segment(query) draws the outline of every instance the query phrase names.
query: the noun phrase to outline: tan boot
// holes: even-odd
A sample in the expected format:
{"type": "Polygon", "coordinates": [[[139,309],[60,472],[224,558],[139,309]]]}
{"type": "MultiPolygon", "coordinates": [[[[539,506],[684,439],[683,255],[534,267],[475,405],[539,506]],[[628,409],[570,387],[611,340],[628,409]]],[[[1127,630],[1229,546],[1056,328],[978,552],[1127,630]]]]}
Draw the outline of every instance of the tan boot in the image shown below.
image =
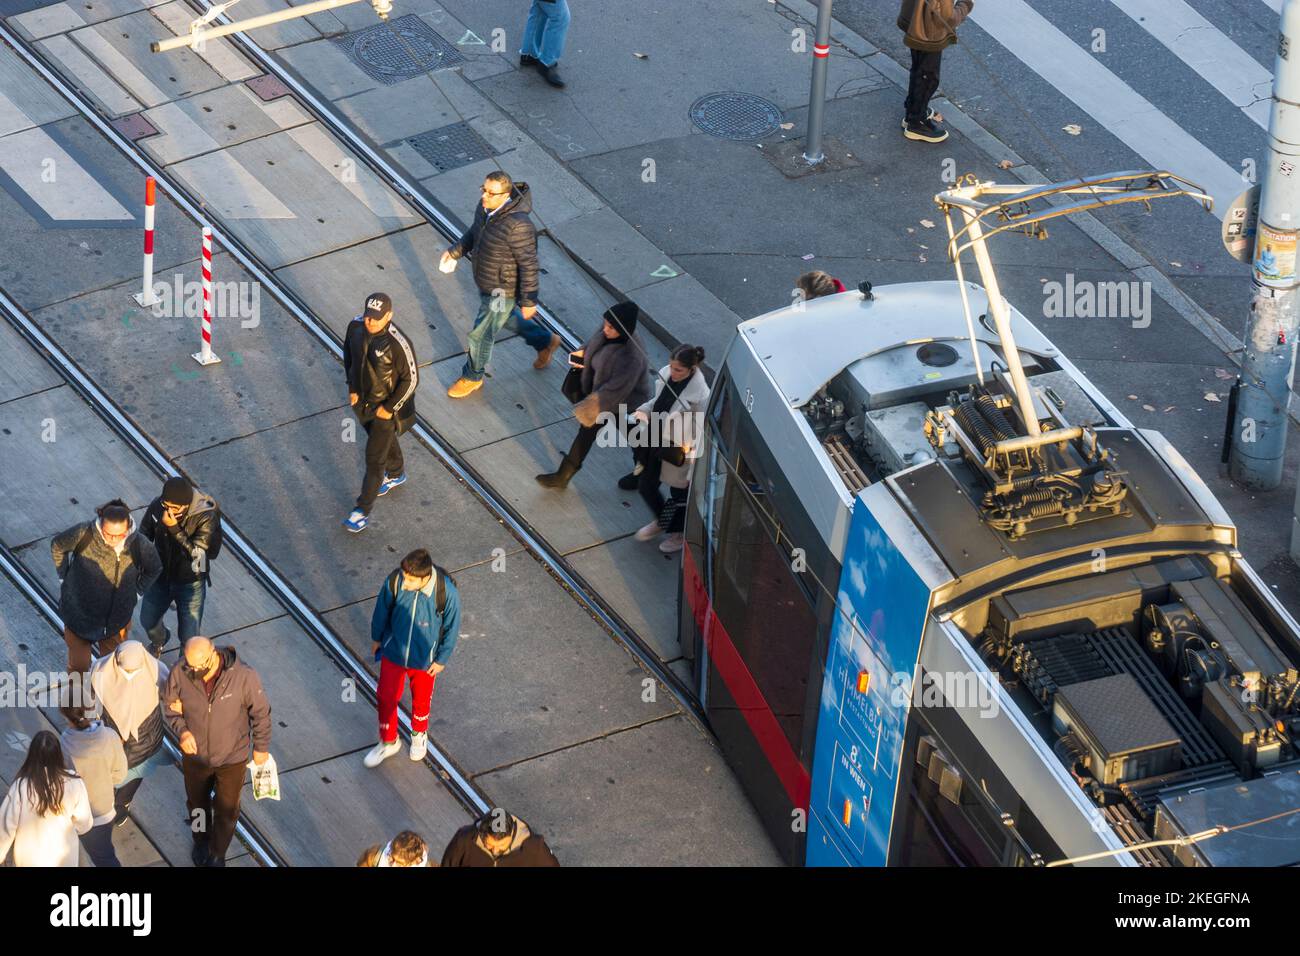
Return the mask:
{"type": "Polygon", "coordinates": [[[562,342],[558,334],[552,334],[549,344],[542,350],[538,354],[533,366],[537,370],[545,369],[550,363],[555,352],[562,342]]]}

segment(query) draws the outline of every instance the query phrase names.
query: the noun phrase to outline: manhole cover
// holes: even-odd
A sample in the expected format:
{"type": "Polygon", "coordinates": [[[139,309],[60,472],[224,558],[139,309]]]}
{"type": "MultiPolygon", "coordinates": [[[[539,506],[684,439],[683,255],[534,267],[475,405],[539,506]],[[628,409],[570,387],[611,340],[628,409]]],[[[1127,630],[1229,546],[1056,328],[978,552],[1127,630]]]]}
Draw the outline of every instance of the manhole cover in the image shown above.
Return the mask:
{"type": "Polygon", "coordinates": [[[753,94],[734,92],[723,92],[703,96],[690,107],[689,114],[692,123],[700,130],[711,135],[732,140],[755,140],[768,135],[779,128],[782,121],[782,113],[774,103],[753,94]]]}
{"type": "Polygon", "coordinates": [[[406,141],[422,157],[441,172],[459,168],[496,155],[496,151],[471,127],[465,121],[413,136],[406,141]]]}
{"type": "Polygon", "coordinates": [[[464,59],[454,46],[415,15],[409,14],[385,23],[381,23],[334,39],[366,74],[388,86],[422,74],[463,64],[464,59]]]}

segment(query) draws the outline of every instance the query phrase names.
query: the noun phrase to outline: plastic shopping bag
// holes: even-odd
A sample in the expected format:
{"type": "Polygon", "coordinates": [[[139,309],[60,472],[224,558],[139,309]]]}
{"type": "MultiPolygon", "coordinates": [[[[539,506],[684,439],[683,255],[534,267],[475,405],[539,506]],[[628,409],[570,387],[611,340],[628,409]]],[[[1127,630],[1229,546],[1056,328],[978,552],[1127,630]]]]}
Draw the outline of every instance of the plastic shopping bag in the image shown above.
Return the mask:
{"type": "Polygon", "coordinates": [[[277,767],[273,756],[268,754],[267,759],[263,764],[259,765],[251,761],[247,765],[252,773],[252,787],[254,798],[258,800],[267,799],[280,800],[280,792],[277,767]]]}

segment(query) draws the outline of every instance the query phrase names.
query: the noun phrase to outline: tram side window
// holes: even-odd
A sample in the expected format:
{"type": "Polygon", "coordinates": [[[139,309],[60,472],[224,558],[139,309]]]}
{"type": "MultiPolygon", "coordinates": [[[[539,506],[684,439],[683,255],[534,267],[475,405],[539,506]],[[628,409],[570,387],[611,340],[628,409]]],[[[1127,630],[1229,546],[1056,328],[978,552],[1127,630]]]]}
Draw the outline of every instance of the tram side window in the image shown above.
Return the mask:
{"type": "Polygon", "coordinates": [[[756,476],[742,457],[737,462],[737,473],[728,481],[722,519],[714,605],[727,632],[796,753],[800,756],[811,656],[817,629],[815,612],[792,570],[790,556],[774,541],[775,529],[770,518],[759,512],[771,506],[756,476]]]}
{"type": "Polygon", "coordinates": [[[1000,866],[1008,863],[1008,837],[989,808],[979,798],[969,777],[961,771],[948,748],[916,709],[910,716],[904,771],[911,774],[907,786],[901,789],[891,843],[893,847],[891,866],[1000,866]],[[945,762],[964,777],[953,801],[953,778],[944,779],[943,766],[945,762]],[[918,751],[926,759],[922,765],[917,763],[918,751]]]}

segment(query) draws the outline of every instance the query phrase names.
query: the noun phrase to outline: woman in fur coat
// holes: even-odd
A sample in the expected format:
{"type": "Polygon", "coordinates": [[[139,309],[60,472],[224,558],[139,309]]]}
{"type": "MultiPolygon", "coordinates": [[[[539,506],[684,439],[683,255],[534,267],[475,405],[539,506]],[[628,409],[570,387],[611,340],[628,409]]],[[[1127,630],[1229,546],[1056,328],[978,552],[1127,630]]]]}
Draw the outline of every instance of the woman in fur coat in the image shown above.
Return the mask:
{"type": "Polygon", "coordinates": [[[571,354],[570,365],[581,370],[581,400],[574,406],[574,414],[580,425],[579,431],[556,472],[536,476],[537,482],[547,488],[563,489],[580,468],[608,417],[612,416],[621,430],[626,428],[632,411],[649,399],[651,394],[645,349],[634,337],[640,314],[639,308],[631,301],[616,304],[604,312],[602,326],[587,341],[582,349],[571,354]]]}

